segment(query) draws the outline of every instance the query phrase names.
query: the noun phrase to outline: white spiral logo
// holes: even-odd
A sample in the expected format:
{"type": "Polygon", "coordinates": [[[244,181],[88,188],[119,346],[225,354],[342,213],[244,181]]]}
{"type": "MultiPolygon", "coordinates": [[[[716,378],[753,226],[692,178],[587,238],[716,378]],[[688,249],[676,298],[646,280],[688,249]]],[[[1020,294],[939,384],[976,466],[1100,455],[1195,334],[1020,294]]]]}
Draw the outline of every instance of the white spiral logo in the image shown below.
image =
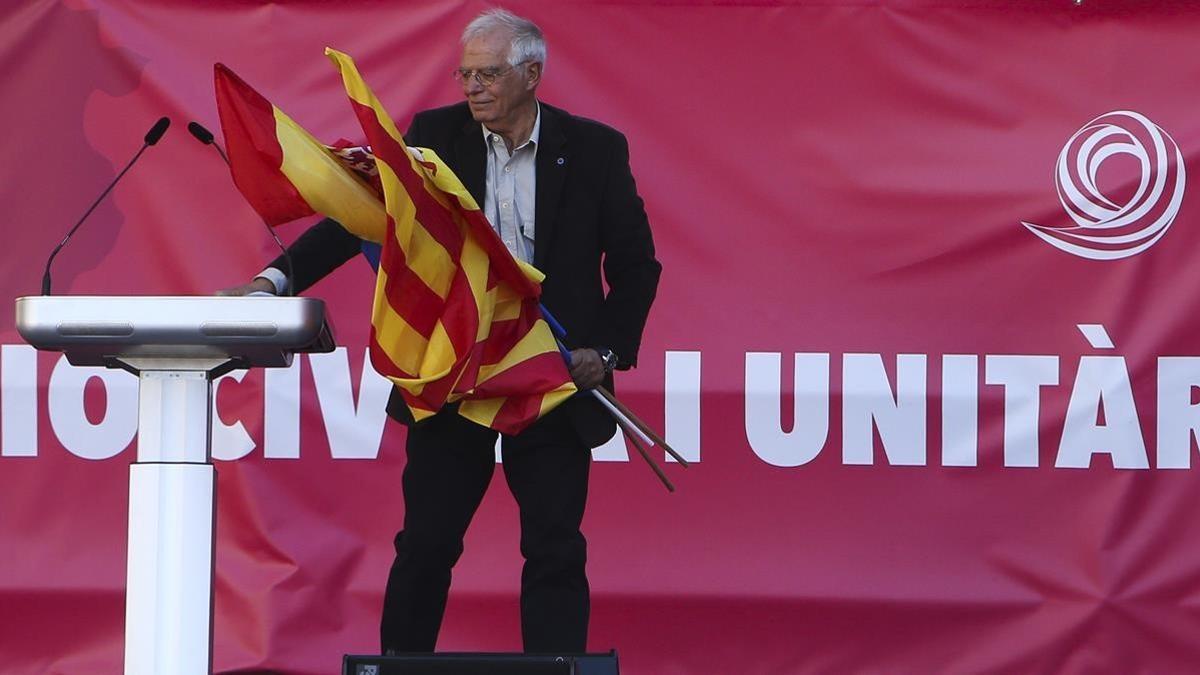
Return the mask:
{"type": "Polygon", "coordinates": [[[1172,138],[1162,129],[1142,114],[1131,111],[1114,111],[1095,118],[1074,134],[1064,146],[1058,158],[1055,179],[1060,203],[1077,226],[1055,228],[1022,221],[1032,233],[1062,251],[1093,260],[1117,260],[1144,252],[1165,234],[1178,213],[1183,198],[1186,176],[1182,153],[1172,138]],[[1104,161],[1118,155],[1131,155],[1141,166],[1140,176],[1136,191],[1125,203],[1117,204],[1097,188],[1097,174],[1104,161]]]}

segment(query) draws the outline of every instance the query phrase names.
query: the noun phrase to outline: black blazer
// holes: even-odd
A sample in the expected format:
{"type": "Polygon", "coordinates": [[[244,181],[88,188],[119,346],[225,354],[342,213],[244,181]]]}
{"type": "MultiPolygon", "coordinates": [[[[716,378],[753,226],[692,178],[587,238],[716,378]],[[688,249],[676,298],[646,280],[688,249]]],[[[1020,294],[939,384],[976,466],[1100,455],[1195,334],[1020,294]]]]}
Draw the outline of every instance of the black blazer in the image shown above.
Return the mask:
{"type": "MultiPolygon", "coordinates": [[[[578,117],[542,102],[540,136],[536,155],[535,234],[535,265],[546,274],[541,301],[565,327],[567,347],[610,347],[618,356],[621,369],[636,365],[643,329],[656,291],[662,265],[655,258],[651,230],[629,166],[628,145],[623,135],[604,124],[578,117]]],[[[465,102],[416,114],[405,138],[409,145],[434,149],[482,206],[485,187],[486,149],[482,132],[465,102]]],[[[360,251],[360,241],[328,218],[311,227],[288,249],[295,267],[293,278],[298,294],[360,251]]],[[[562,406],[583,441],[591,447],[604,443],[614,432],[614,421],[590,395],[577,395],[562,406]]],[[[387,405],[390,416],[410,424],[411,416],[396,392],[387,405]]],[[[285,265],[281,255],[271,265],[282,269],[285,265]]]]}

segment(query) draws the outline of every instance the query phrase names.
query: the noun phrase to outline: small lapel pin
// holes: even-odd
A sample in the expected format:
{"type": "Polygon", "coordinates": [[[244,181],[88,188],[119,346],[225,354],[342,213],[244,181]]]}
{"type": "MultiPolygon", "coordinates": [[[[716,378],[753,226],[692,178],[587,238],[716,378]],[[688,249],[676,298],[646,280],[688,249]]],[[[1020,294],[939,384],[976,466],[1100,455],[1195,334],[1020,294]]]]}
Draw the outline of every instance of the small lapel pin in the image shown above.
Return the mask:
{"type": "Polygon", "coordinates": [[[557,164],[561,166],[565,164],[565,159],[562,157],[558,157],[556,161],[557,164]]]}

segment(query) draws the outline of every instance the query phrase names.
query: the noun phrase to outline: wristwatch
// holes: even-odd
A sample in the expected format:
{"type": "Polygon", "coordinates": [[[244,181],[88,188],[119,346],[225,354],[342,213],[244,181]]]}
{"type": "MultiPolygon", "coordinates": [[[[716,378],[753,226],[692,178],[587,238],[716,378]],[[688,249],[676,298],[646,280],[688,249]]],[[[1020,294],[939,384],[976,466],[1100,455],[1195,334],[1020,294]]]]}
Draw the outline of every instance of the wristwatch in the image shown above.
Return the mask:
{"type": "Polygon", "coordinates": [[[602,361],[604,370],[606,375],[611,374],[618,364],[618,357],[610,348],[596,348],[595,350],[599,355],[602,361]]]}

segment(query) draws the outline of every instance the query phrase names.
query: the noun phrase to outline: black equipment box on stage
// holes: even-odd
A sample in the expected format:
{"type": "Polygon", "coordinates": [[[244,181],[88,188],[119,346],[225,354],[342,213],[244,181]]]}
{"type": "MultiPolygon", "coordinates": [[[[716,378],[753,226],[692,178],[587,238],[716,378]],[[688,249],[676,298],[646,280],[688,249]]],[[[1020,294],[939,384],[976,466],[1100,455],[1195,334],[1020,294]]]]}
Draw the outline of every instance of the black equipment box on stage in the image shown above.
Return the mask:
{"type": "Polygon", "coordinates": [[[536,655],[493,653],[459,653],[413,654],[389,656],[345,655],[343,663],[342,675],[619,675],[617,654],[614,650],[603,654],[536,655]]]}

